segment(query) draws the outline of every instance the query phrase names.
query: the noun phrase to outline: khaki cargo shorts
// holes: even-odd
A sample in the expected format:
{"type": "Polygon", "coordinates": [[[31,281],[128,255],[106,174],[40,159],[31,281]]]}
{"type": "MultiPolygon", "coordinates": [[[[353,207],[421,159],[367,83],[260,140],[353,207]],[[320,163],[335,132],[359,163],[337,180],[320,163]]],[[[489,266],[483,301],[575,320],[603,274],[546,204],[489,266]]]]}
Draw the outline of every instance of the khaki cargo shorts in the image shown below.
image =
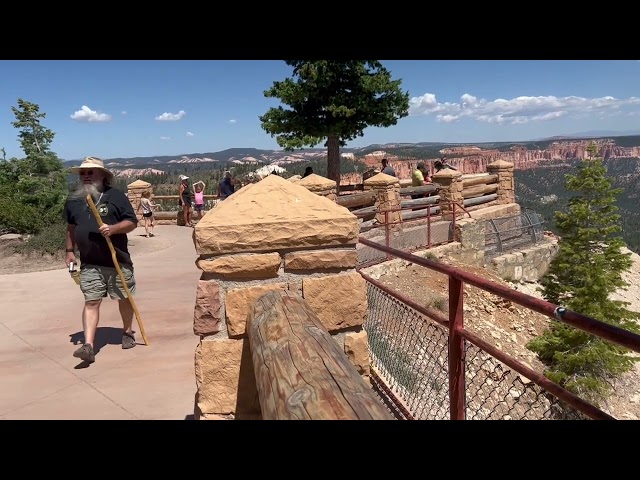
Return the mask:
{"type": "MultiPolygon", "coordinates": [[[[117,271],[114,267],[109,267],[90,265],[82,265],[80,271],[80,286],[85,298],[85,302],[97,300],[107,297],[107,292],[112,299],[126,299],[127,295],[117,271]]],[[[133,268],[125,265],[120,265],[121,270],[125,279],[127,287],[132,295],[135,293],[135,281],[133,268]]]]}

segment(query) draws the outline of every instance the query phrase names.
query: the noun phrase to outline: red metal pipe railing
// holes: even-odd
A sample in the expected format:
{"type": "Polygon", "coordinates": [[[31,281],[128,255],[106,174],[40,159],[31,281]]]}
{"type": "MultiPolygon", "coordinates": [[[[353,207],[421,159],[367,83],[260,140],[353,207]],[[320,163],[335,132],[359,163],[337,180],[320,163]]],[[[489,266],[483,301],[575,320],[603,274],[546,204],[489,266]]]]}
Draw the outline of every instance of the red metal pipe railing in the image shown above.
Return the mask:
{"type": "Polygon", "coordinates": [[[636,352],[640,352],[640,335],[624,329],[592,318],[546,301],[539,299],[486,279],[474,274],[389,247],[388,248],[360,236],[359,242],[365,245],[427,268],[431,269],[472,285],[506,299],[551,318],[562,322],[620,345],[636,352]]]}
{"type": "Polygon", "coordinates": [[[463,305],[464,285],[462,281],[450,276],[449,279],[449,352],[448,356],[449,364],[449,383],[450,417],[453,420],[464,420],[466,417],[465,365],[464,352],[465,352],[464,337],[460,334],[464,330],[463,313],[463,305]]]}

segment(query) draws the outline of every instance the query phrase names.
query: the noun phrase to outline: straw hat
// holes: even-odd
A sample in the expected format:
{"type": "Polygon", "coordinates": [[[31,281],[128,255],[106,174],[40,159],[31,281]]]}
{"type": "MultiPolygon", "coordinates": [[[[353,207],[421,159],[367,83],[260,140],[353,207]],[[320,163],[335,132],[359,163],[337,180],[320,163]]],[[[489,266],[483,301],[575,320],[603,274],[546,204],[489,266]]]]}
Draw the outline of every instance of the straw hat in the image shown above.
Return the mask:
{"type": "Polygon", "coordinates": [[[71,170],[72,172],[77,173],[83,169],[100,169],[104,171],[105,175],[110,178],[113,178],[113,173],[106,168],[103,161],[96,157],[87,156],[89,157],[85,157],[81,165],[72,167],[71,170]]]}

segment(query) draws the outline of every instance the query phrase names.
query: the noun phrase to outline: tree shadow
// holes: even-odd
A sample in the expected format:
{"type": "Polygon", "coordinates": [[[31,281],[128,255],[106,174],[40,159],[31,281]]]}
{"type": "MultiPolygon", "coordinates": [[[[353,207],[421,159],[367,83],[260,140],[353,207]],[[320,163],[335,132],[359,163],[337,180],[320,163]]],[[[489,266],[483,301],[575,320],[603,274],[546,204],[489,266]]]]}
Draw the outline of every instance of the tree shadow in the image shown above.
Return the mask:
{"type": "MultiPolygon", "coordinates": [[[[110,327],[97,327],[93,348],[96,355],[100,352],[101,348],[107,345],[122,345],[122,335],[123,331],[122,328],[110,327]]],[[[70,335],[70,342],[74,345],[82,345],[84,342],[84,331],[79,331],[70,335]]],[[[90,364],[83,361],[74,368],[78,369],[83,368],[87,368],[90,364]]],[[[133,331],[134,335],[137,332],[133,331]]]]}

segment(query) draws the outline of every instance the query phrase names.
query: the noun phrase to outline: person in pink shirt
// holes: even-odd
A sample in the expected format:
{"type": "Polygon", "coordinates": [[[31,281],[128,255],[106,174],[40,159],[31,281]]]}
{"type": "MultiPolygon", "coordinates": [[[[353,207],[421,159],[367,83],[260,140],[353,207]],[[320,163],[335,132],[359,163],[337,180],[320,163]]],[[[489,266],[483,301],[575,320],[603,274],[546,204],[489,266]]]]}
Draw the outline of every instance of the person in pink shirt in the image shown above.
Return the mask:
{"type": "Polygon", "coordinates": [[[198,219],[202,219],[204,208],[204,191],[206,187],[205,182],[199,181],[195,183],[194,182],[193,186],[195,201],[194,209],[198,214],[198,219]]]}

